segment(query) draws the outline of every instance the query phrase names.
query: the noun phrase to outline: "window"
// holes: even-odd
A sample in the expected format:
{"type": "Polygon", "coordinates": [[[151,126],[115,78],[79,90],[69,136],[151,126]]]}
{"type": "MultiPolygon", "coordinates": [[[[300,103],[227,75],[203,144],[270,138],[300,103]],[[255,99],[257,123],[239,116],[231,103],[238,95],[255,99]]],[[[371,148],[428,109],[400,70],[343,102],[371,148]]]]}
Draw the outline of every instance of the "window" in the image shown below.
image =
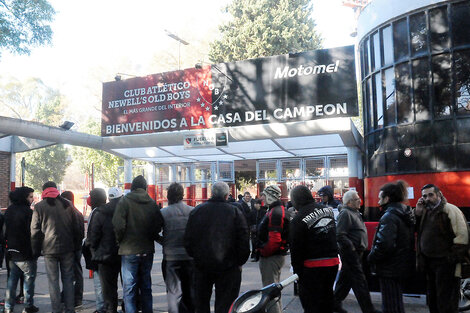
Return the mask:
{"type": "Polygon", "coordinates": [[[337,157],[329,157],[329,178],[338,177],[348,177],[349,175],[348,167],[347,158],[346,156],[339,156],[337,157]]]}
{"type": "Polygon", "coordinates": [[[439,171],[446,171],[451,170],[455,168],[456,160],[456,150],[454,145],[448,145],[444,146],[437,146],[434,148],[436,161],[436,170],[439,171]]]}
{"type": "Polygon", "coordinates": [[[429,84],[429,71],[430,71],[428,59],[426,58],[424,59],[417,59],[412,62],[413,79],[414,99],[414,103],[416,114],[416,121],[425,120],[429,120],[431,115],[430,114],[430,107],[429,84]]]}
{"type": "Polygon", "coordinates": [[[456,128],[458,132],[458,134],[457,139],[458,143],[470,143],[470,131],[468,131],[470,128],[470,119],[457,119],[456,124],[456,128]]]}
{"type": "Polygon", "coordinates": [[[386,125],[391,125],[396,124],[395,101],[395,81],[394,72],[393,68],[389,68],[385,70],[385,106],[386,104],[385,110],[385,114],[386,120],[385,118],[386,125]]]}
{"type": "Polygon", "coordinates": [[[430,122],[426,122],[424,123],[419,123],[415,124],[416,147],[417,146],[429,146],[432,144],[433,140],[432,131],[432,127],[430,122]]]}
{"type": "Polygon", "coordinates": [[[374,123],[374,106],[372,90],[372,81],[369,77],[366,82],[367,86],[367,94],[369,113],[368,111],[369,119],[369,131],[373,130],[375,128],[374,123]]]}
{"type": "Polygon", "coordinates": [[[433,91],[434,117],[445,117],[451,115],[451,76],[450,72],[451,68],[451,62],[449,54],[442,54],[432,57],[433,91]]]}
{"type": "Polygon", "coordinates": [[[395,61],[399,61],[408,56],[408,37],[407,22],[406,18],[405,18],[393,24],[393,39],[394,53],[395,61]]]}
{"type": "Polygon", "coordinates": [[[362,80],[365,127],[367,131],[365,135],[367,160],[367,176],[376,176],[400,173],[459,170],[470,170],[470,0],[442,1],[441,2],[395,19],[371,31],[369,36],[363,39],[361,50],[363,63],[362,68],[367,68],[367,73],[362,80]],[[404,154],[406,148],[411,148],[411,154],[404,154]]]}
{"type": "Polygon", "coordinates": [[[383,48],[384,58],[384,66],[391,64],[393,61],[393,52],[392,33],[391,26],[388,26],[382,29],[383,48]]]}
{"type": "Polygon", "coordinates": [[[308,158],[310,159],[305,159],[305,177],[312,178],[324,177],[325,175],[325,159],[323,158],[308,158]]]}
{"type": "Polygon", "coordinates": [[[373,61],[374,65],[374,71],[381,68],[381,60],[380,45],[380,41],[379,32],[377,32],[371,37],[374,39],[372,39],[374,55],[373,61]]]}
{"type": "Polygon", "coordinates": [[[414,125],[407,125],[405,126],[401,126],[397,127],[397,135],[398,147],[401,148],[407,148],[414,147],[415,145],[415,136],[414,132],[415,128],[414,125]]]}
{"type": "Polygon", "coordinates": [[[367,76],[370,72],[370,61],[371,59],[370,54],[370,50],[369,39],[365,40],[363,45],[364,57],[364,75],[367,76]]]}
{"type": "Polygon", "coordinates": [[[432,10],[431,9],[429,14],[430,16],[430,32],[431,44],[432,52],[439,52],[449,48],[450,46],[450,38],[448,32],[449,27],[447,17],[447,6],[442,6],[432,10]]]}
{"type": "Polygon", "coordinates": [[[455,77],[455,89],[456,97],[455,101],[458,115],[470,115],[470,50],[465,50],[463,51],[455,52],[454,55],[455,69],[454,67],[455,77]]]}
{"type": "Polygon", "coordinates": [[[394,127],[390,127],[392,128],[386,128],[383,133],[382,137],[382,141],[386,152],[396,150],[398,146],[397,139],[396,128],[394,127]]]}
{"type": "Polygon", "coordinates": [[[380,72],[375,75],[374,74],[375,92],[375,98],[377,117],[377,128],[383,128],[384,123],[383,108],[383,98],[382,83],[381,74],[380,72]]]}
{"type": "Polygon", "coordinates": [[[439,121],[436,121],[433,126],[434,138],[434,142],[436,145],[453,144],[456,136],[455,133],[452,120],[443,120],[439,121]]]}
{"type": "Polygon", "coordinates": [[[393,152],[388,152],[385,154],[386,162],[386,171],[389,173],[394,173],[398,172],[398,151],[391,151],[393,152]]]}
{"type": "Polygon", "coordinates": [[[414,118],[413,117],[413,111],[411,101],[411,83],[409,69],[409,63],[407,62],[396,66],[395,69],[397,101],[398,117],[398,124],[412,122],[414,118]]]}
{"type": "Polygon", "coordinates": [[[466,2],[462,2],[452,5],[452,21],[453,25],[458,25],[458,27],[453,27],[452,32],[454,42],[454,46],[458,46],[466,44],[470,44],[470,4],[467,0],[466,2]]]}
{"type": "Polygon", "coordinates": [[[425,53],[427,52],[427,33],[426,18],[425,13],[419,13],[410,17],[410,25],[411,47],[411,53],[413,56],[425,53]]]}
{"type": "Polygon", "coordinates": [[[465,168],[468,169],[470,168],[470,144],[462,144],[457,146],[457,166],[461,169],[465,168]]]}

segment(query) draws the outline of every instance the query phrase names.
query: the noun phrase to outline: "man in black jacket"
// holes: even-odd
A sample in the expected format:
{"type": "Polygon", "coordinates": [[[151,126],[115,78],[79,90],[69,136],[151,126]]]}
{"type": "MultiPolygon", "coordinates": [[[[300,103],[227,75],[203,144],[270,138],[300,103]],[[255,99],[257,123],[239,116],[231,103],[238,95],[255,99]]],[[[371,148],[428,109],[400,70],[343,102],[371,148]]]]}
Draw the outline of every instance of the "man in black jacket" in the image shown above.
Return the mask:
{"type": "Polygon", "coordinates": [[[291,192],[291,201],[298,212],[291,222],[290,233],[291,262],[294,271],[299,277],[299,296],[302,306],[307,313],[315,312],[322,313],[333,312],[334,297],[333,296],[333,286],[339,264],[334,215],[332,210],[316,203],[309,189],[305,186],[300,185],[295,187],[291,192]]]}
{"type": "Polygon", "coordinates": [[[118,289],[117,285],[121,264],[121,260],[118,254],[118,247],[115,236],[112,220],[116,207],[122,196],[122,191],[116,187],[111,187],[108,192],[108,197],[110,201],[106,204],[98,207],[88,233],[88,239],[90,246],[93,261],[98,263],[98,270],[102,291],[104,303],[104,308],[107,313],[113,313],[117,311],[118,301],[118,289]]]}
{"type": "Polygon", "coordinates": [[[415,244],[414,227],[415,220],[412,212],[404,203],[407,199],[406,183],[403,181],[396,181],[398,182],[388,183],[381,187],[379,194],[379,200],[378,204],[385,210],[385,214],[381,218],[374,239],[371,251],[368,257],[368,260],[378,276],[382,295],[382,307],[384,312],[390,312],[405,313],[402,294],[402,287],[403,279],[407,278],[414,269],[415,254],[414,249],[415,244]]]}
{"type": "Polygon", "coordinates": [[[8,243],[8,250],[7,250],[9,262],[10,272],[8,279],[8,287],[6,292],[5,307],[5,313],[13,312],[13,308],[15,303],[15,294],[19,277],[23,272],[25,279],[24,283],[25,297],[25,306],[24,313],[38,312],[38,308],[34,304],[33,300],[37,267],[37,258],[33,257],[31,246],[31,233],[30,228],[32,216],[31,204],[33,200],[33,194],[34,190],[28,187],[20,187],[9,193],[9,197],[12,203],[5,212],[5,238],[8,243]]]}
{"type": "Polygon", "coordinates": [[[69,191],[65,191],[60,195],[65,199],[69,200],[74,208],[74,212],[76,216],[76,222],[78,223],[78,227],[80,231],[80,236],[76,237],[76,249],[74,253],[74,291],[75,307],[81,306],[83,301],[83,271],[81,263],[82,253],[82,242],[84,238],[84,218],[82,213],[75,207],[74,202],[74,196],[73,192],[69,191]]]}
{"type": "Polygon", "coordinates": [[[252,252],[252,261],[255,262],[259,261],[259,256],[260,258],[259,252],[256,248],[258,241],[258,235],[257,233],[258,227],[267,212],[266,207],[262,206],[262,202],[261,199],[256,199],[253,205],[254,207],[250,214],[249,219],[247,220],[249,228],[250,228],[250,232],[252,247],[255,247],[254,252],[252,252]]]}
{"type": "Polygon", "coordinates": [[[51,301],[52,313],[62,312],[59,278],[62,280],[64,295],[65,312],[70,313],[74,312],[74,289],[73,285],[74,275],[73,271],[74,257],[74,251],[76,251],[77,237],[81,235],[73,208],[69,201],[61,197],[54,182],[46,182],[43,186],[42,201],[36,204],[33,213],[31,225],[31,239],[33,255],[37,257],[42,253],[44,256],[45,266],[49,283],[49,290],[51,301]]]}
{"type": "Polygon", "coordinates": [[[363,313],[367,313],[376,312],[372,304],[367,282],[362,266],[362,259],[363,253],[366,249],[368,244],[367,230],[361,215],[359,211],[361,203],[361,199],[356,191],[350,190],[343,195],[343,208],[339,214],[336,227],[337,239],[342,265],[338,280],[335,286],[334,294],[335,298],[335,312],[344,313],[348,312],[342,308],[341,303],[349,293],[350,289],[352,288],[363,313]]]}
{"type": "Polygon", "coordinates": [[[194,273],[196,313],[209,313],[212,290],[214,283],[216,290],[215,313],[227,313],[232,303],[237,297],[240,290],[242,265],[247,261],[250,252],[248,227],[242,212],[231,204],[226,202],[229,194],[229,186],[223,182],[217,182],[212,187],[212,197],[206,202],[197,206],[191,213],[188,220],[184,237],[184,245],[189,256],[193,257],[195,265],[195,273],[194,273]]]}

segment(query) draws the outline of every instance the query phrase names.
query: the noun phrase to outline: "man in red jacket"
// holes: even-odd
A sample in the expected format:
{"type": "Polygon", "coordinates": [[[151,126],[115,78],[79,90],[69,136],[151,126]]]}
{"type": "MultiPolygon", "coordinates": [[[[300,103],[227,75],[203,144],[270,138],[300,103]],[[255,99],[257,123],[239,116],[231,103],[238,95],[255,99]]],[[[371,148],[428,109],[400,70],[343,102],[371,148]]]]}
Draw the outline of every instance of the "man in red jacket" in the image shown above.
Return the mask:
{"type": "MultiPolygon", "coordinates": [[[[258,232],[260,260],[259,265],[263,286],[266,286],[273,283],[278,283],[280,280],[281,269],[285,262],[285,258],[288,248],[287,242],[288,238],[289,220],[288,215],[280,200],[281,195],[281,191],[279,187],[275,185],[271,185],[266,187],[261,196],[261,198],[268,207],[268,212],[262,220],[259,226],[258,232]]],[[[281,300],[269,309],[268,313],[282,313],[282,307],[281,300]]]]}

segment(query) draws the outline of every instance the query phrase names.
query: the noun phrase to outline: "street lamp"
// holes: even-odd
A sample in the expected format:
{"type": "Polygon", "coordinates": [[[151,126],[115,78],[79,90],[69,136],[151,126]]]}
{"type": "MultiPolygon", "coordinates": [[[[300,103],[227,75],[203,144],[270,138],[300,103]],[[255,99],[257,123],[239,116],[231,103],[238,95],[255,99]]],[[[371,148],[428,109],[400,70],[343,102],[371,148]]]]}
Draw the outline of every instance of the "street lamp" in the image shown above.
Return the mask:
{"type": "Polygon", "coordinates": [[[178,70],[180,70],[180,48],[181,44],[185,45],[189,45],[189,43],[168,30],[164,30],[168,36],[177,41],[178,41],[178,70]]]}

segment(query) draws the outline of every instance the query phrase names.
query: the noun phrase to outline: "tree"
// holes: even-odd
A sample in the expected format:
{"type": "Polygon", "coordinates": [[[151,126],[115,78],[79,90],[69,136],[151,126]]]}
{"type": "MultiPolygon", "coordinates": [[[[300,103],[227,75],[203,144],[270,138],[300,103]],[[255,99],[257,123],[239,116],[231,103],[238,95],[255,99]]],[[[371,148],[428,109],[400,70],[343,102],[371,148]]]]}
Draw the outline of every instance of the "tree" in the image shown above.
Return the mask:
{"type": "Polygon", "coordinates": [[[54,19],[55,11],[48,1],[44,0],[0,0],[0,49],[5,49],[17,54],[30,54],[32,47],[46,44],[50,44],[52,36],[52,31],[49,23],[54,19]]]}
{"type": "MultiPolygon", "coordinates": [[[[30,186],[36,190],[40,190],[44,182],[51,180],[57,183],[62,183],[67,168],[71,162],[68,151],[63,145],[55,145],[31,151],[25,153],[26,169],[26,185],[30,186]]],[[[63,118],[65,106],[65,101],[61,94],[57,91],[52,89],[47,89],[47,93],[45,94],[42,102],[35,105],[36,109],[35,120],[43,124],[56,126],[60,124],[63,118]]]]}
{"type": "Polygon", "coordinates": [[[236,188],[241,192],[243,192],[255,186],[256,186],[256,173],[251,171],[238,171],[240,172],[236,172],[236,188]]]}
{"type": "Polygon", "coordinates": [[[27,186],[29,186],[38,191],[42,190],[42,185],[47,181],[53,181],[57,183],[62,183],[66,169],[71,163],[67,149],[62,145],[55,145],[31,151],[25,153],[26,169],[25,182],[27,186]]]}
{"type": "MultiPolygon", "coordinates": [[[[57,126],[62,123],[66,109],[66,100],[60,92],[47,86],[40,79],[33,78],[22,81],[12,79],[0,81],[0,115],[29,120],[36,121],[46,125],[57,126]]],[[[41,191],[42,184],[48,180],[53,180],[57,183],[61,183],[65,174],[66,169],[70,163],[68,152],[67,148],[62,145],[55,145],[27,152],[17,157],[18,163],[24,155],[26,163],[26,171],[25,184],[41,191]]]]}
{"type": "Polygon", "coordinates": [[[313,8],[310,0],[261,0],[257,1],[245,0],[235,0],[224,9],[233,17],[231,21],[219,27],[222,37],[211,44],[209,57],[214,63],[236,61],[246,59],[317,49],[321,47],[321,37],[315,30],[315,23],[311,16],[313,8]]]}
{"type": "MultiPolygon", "coordinates": [[[[73,158],[78,161],[81,169],[89,175],[91,175],[91,164],[94,164],[95,181],[100,181],[109,186],[115,186],[116,184],[117,170],[119,166],[123,166],[123,160],[116,156],[110,154],[101,150],[81,147],[75,147],[73,150],[73,158]]],[[[101,126],[99,122],[90,118],[84,127],[89,134],[100,135],[101,130],[101,126]]]]}

